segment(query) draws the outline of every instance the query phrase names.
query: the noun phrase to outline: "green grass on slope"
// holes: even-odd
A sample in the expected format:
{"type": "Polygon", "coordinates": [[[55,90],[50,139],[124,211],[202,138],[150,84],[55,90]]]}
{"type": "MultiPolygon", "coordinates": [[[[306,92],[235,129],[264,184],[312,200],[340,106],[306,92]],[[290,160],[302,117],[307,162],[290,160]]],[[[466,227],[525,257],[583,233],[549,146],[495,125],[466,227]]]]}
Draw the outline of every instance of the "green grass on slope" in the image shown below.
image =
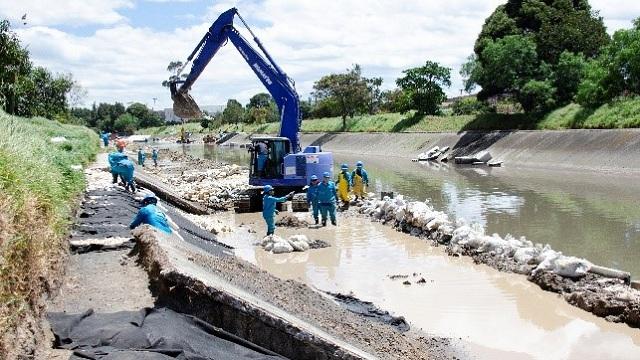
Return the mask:
{"type": "Polygon", "coordinates": [[[71,212],[78,195],[83,191],[85,185],[82,171],[73,169],[72,165],[84,165],[94,158],[99,149],[97,134],[85,127],[66,125],[42,118],[29,119],[11,116],[0,111],[0,353],[4,353],[11,334],[23,316],[29,313],[38,315],[42,295],[60,269],[65,251],[65,244],[71,212]],[[65,136],[66,141],[57,143],[51,142],[51,137],[65,136]]]}
{"type": "MultiPolygon", "coordinates": [[[[640,127],[640,97],[621,99],[594,109],[586,109],[577,104],[570,104],[544,115],[536,114],[493,114],[450,116],[427,116],[419,117],[414,114],[385,113],[381,114],[356,116],[346,120],[346,128],[342,128],[342,119],[338,117],[304,120],[300,129],[304,132],[454,132],[469,130],[509,130],[513,129],[532,130],[550,130],[580,128],[633,128],[640,127]]],[[[217,133],[223,131],[232,131],[250,133],[278,133],[280,123],[256,124],[227,124],[209,129],[202,129],[198,123],[189,123],[185,125],[185,131],[209,133],[217,133]]],[[[179,125],[140,129],[137,133],[155,135],[177,135],[180,129],[179,125]]]]}

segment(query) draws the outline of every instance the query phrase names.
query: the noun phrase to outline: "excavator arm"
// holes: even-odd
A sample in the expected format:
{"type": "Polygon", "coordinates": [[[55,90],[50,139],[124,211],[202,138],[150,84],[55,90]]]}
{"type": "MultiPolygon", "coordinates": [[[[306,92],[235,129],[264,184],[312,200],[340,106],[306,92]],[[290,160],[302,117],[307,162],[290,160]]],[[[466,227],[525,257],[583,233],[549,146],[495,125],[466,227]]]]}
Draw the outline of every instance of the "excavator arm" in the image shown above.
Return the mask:
{"type": "Polygon", "coordinates": [[[253,71],[272,96],[278,108],[281,118],[280,136],[289,138],[293,152],[300,151],[299,132],[301,119],[299,105],[299,99],[292,80],[278,67],[257,37],[256,37],[234,7],[221,14],[200,41],[178,73],[178,77],[190,61],[194,61],[186,79],[173,81],[170,84],[174,113],[178,116],[184,118],[200,117],[201,113],[196,103],[189,94],[189,90],[221,47],[230,40],[253,71]],[[254,40],[264,56],[254,49],[251,45],[238,31],[233,25],[233,20],[236,14],[250,32],[254,40]]]}

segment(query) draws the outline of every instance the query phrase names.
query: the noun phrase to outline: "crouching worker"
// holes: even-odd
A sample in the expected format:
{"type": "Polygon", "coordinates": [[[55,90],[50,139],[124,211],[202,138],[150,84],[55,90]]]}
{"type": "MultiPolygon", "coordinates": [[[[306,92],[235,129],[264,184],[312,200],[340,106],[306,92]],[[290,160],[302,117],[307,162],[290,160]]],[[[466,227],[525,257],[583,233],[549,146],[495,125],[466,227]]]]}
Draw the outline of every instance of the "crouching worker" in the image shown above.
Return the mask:
{"type": "Polygon", "coordinates": [[[331,181],[329,172],[325,172],[323,175],[323,180],[317,187],[316,198],[320,211],[322,219],[322,226],[326,226],[327,219],[327,215],[329,215],[331,222],[335,227],[336,223],[336,209],[337,195],[335,183],[331,181]]]}
{"type": "Polygon", "coordinates": [[[284,202],[293,197],[294,191],[285,196],[281,197],[274,197],[274,188],[270,185],[265,185],[263,189],[263,217],[266,223],[267,227],[267,236],[274,234],[275,230],[275,216],[277,212],[276,207],[276,203],[284,202]]]}
{"type": "Polygon", "coordinates": [[[118,173],[114,170],[120,161],[128,159],[127,155],[123,153],[125,146],[124,142],[118,140],[116,144],[117,151],[111,152],[108,156],[108,161],[111,171],[113,178],[113,183],[117,183],[118,173]]]}
{"type": "Polygon", "coordinates": [[[312,175],[310,181],[311,179],[309,186],[307,190],[307,202],[312,210],[313,218],[315,222],[315,226],[319,224],[319,208],[317,200],[317,193],[319,181],[317,175],[312,175]]]}
{"type": "Polygon", "coordinates": [[[142,207],[129,226],[131,230],[143,224],[147,224],[167,234],[171,234],[172,230],[165,214],[157,208],[157,198],[153,195],[146,195],[142,201],[142,207]]]}
{"type": "Polygon", "coordinates": [[[134,165],[132,161],[128,159],[125,159],[118,162],[111,170],[114,177],[114,182],[116,182],[117,177],[120,176],[124,183],[125,189],[133,193],[136,191],[134,180],[134,165]]]}

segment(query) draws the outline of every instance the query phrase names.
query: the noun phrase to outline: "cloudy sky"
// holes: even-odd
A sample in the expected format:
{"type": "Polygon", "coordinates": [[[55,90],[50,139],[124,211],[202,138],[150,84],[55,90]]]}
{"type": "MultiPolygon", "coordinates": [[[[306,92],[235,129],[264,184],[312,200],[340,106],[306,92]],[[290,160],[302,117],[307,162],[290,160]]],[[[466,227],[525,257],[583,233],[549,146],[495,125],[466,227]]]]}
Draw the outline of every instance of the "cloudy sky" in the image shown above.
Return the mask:
{"type": "MultiPolygon", "coordinates": [[[[485,19],[502,0],[321,0],[246,0],[228,1],[176,0],[0,0],[0,18],[9,18],[35,62],[56,72],[72,73],[74,77],[88,92],[84,104],[119,101],[126,104],[135,101],[145,103],[158,109],[171,106],[169,91],[159,84],[168,77],[166,66],[171,60],[184,60],[221,12],[235,6],[280,66],[293,79],[302,98],[309,97],[314,81],[325,74],[342,71],[356,63],[361,65],[366,76],[381,76],[384,80],[383,88],[391,88],[403,69],[423,64],[427,60],[437,61],[453,69],[453,86],[447,91],[451,95],[459,94],[462,86],[458,73],[460,65],[472,51],[473,44],[485,19]],[[26,25],[19,19],[27,13],[26,25]]],[[[235,98],[246,104],[251,95],[265,90],[233,46],[229,43],[220,51],[193,87],[193,95],[201,105],[224,104],[228,98],[235,98]]],[[[640,15],[640,1],[622,0],[590,0],[593,8],[600,11],[610,32],[630,26],[632,19],[640,15]]]]}

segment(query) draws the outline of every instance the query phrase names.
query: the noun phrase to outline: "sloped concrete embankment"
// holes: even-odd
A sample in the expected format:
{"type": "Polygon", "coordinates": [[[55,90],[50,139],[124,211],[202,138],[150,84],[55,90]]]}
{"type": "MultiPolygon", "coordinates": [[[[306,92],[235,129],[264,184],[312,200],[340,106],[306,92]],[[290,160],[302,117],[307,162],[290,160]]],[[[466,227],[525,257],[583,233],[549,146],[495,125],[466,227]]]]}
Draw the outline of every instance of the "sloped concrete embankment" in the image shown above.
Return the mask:
{"type": "MultiPolygon", "coordinates": [[[[489,150],[495,160],[502,161],[507,165],[557,169],[598,170],[629,172],[640,172],[640,129],[587,130],[577,129],[556,131],[527,131],[523,130],[482,132],[478,131],[469,131],[457,133],[313,133],[301,135],[302,145],[322,145],[325,150],[343,153],[406,157],[410,158],[435,146],[451,148],[450,156],[470,155],[482,150],[489,150]]],[[[228,140],[227,144],[240,144],[248,142],[249,135],[239,134],[228,140]]]]}
{"type": "Polygon", "coordinates": [[[157,298],[156,305],[163,306],[194,316],[235,335],[291,359],[367,359],[371,358],[392,359],[401,353],[405,359],[442,358],[431,352],[429,340],[398,332],[389,326],[371,322],[345,310],[327,298],[298,282],[281,280],[230,255],[210,254],[201,251],[195,246],[176,237],[161,234],[146,227],[134,230],[142,265],[149,274],[152,291],[157,298]]]}

